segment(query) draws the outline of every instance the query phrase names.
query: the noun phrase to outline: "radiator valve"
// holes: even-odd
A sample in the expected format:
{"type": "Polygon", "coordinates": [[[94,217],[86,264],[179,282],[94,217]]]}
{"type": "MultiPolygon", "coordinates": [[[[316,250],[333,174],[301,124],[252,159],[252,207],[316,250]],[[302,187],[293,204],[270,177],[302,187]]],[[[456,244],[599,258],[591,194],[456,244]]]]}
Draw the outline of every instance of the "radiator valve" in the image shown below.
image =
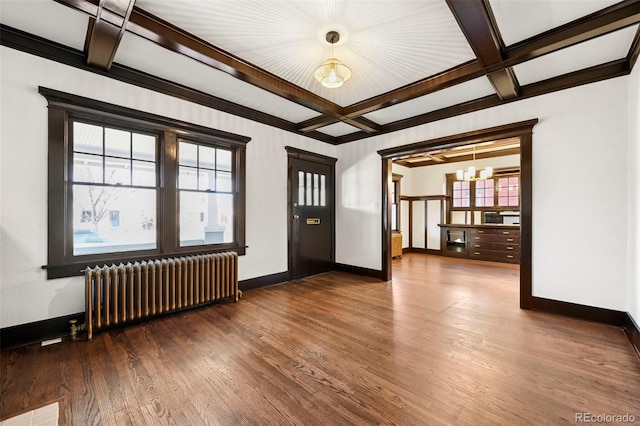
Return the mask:
{"type": "Polygon", "coordinates": [[[77,333],[80,331],[84,331],[86,328],[86,323],[81,324],[77,326],[77,319],[73,319],[69,321],[70,325],[70,333],[72,341],[77,341],[77,333]]]}

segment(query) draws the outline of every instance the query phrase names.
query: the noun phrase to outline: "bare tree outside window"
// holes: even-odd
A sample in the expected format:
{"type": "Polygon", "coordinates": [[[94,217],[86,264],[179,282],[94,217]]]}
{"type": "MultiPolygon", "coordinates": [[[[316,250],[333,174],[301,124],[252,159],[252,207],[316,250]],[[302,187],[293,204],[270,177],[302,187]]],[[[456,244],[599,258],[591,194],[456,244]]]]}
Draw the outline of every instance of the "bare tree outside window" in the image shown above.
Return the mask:
{"type": "MultiPolygon", "coordinates": [[[[91,212],[91,222],[95,231],[98,231],[98,226],[105,216],[114,202],[119,198],[119,194],[114,187],[92,185],[88,187],[89,201],[89,205],[87,206],[81,204],[81,208],[91,212]]],[[[86,167],[88,176],[90,177],[90,182],[95,183],[92,173],[89,167],[86,167]]],[[[106,183],[110,183],[116,171],[112,171],[106,183]]]]}

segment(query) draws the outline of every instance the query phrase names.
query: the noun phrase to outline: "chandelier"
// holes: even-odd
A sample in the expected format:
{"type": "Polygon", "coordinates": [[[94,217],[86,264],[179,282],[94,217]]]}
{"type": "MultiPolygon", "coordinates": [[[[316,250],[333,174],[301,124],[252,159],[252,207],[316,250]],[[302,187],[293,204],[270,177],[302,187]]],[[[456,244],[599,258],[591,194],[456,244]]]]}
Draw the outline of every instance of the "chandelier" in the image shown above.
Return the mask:
{"type": "Polygon", "coordinates": [[[351,77],[351,70],[339,60],[333,57],[333,44],[339,41],[340,37],[339,33],[335,31],[331,31],[326,34],[327,42],[331,43],[331,57],[315,70],[314,76],[324,87],[331,88],[336,88],[342,86],[344,82],[351,77]]]}
{"type": "MultiPolygon", "coordinates": [[[[461,169],[457,170],[456,175],[457,180],[462,181],[473,181],[489,179],[493,176],[493,168],[490,166],[485,167],[483,170],[480,170],[479,176],[476,176],[476,166],[469,166],[467,171],[461,169]]],[[[476,159],[475,154],[475,144],[473,147],[473,163],[476,159]]]]}

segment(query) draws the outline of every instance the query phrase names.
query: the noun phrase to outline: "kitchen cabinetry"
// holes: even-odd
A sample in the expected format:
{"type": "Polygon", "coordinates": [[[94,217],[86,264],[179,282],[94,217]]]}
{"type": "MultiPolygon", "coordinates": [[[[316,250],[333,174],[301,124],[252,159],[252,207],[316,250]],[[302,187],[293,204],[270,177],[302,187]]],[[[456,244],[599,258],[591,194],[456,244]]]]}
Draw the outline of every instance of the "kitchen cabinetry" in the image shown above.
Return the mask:
{"type": "Polygon", "coordinates": [[[442,230],[442,254],[449,256],[462,257],[483,260],[511,263],[520,263],[520,233],[519,226],[513,225],[440,225],[442,230]]]}

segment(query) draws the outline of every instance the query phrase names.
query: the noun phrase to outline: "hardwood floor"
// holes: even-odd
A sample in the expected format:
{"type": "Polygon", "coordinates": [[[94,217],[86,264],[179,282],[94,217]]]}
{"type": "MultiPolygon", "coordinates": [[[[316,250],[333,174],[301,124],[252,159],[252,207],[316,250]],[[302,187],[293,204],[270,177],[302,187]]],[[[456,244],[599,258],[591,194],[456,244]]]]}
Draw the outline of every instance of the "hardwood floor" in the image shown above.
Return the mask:
{"type": "Polygon", "coordinates": [[[574,424],[577,413],[634,415],[640,422],[640,362],[620,329],[612,327],[518,309],[518,266],[408,253],[393,263],[394,282],[382,282],[337,271],[245,294],[239,303],[208,307],[97,334],[92,342],[69,342],[44,348],[33,346],[1,352],[0,419],[60,400],[60,424],[84,425],[169,424],[183,425],[290,424],[302,425],[375,424],[419,425],[574,424]]]}

